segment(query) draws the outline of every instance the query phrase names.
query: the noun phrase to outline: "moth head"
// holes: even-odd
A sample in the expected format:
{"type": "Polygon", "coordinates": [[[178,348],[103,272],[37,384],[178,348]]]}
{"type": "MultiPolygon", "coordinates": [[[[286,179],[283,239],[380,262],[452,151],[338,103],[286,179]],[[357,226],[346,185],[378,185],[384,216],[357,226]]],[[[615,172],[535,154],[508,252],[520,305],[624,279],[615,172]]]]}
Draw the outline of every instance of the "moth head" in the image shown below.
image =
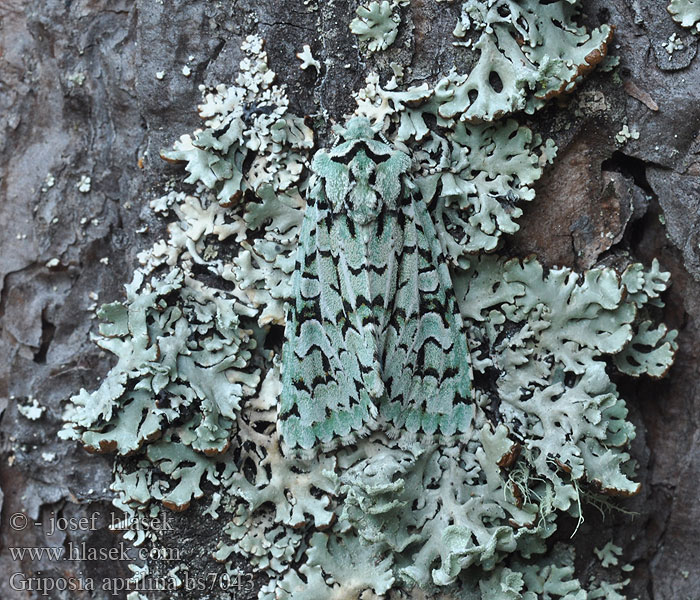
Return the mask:
{"type": "Polygon", "coordinates": [[[347,141],[373,139],[381,130],[381,123],[378,123],[373,126],[370,120],[365,117],[352,117],[347,123],[345,127],[335,127],[334,132],[347,141]]]}

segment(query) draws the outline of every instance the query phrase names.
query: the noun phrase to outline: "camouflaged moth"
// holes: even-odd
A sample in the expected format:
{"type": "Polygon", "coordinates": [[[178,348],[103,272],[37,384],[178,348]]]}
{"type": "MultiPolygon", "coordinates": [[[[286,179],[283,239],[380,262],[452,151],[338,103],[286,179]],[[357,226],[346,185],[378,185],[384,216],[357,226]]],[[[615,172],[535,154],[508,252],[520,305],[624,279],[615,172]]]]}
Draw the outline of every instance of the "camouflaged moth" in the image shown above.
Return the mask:
{"type": "Polygon", "coordinates": [[[390,436],[451,435],[468,430],[472,418],[471,393],[472,372],[466,337],[447,266],[425,202],[412,193],[407,185],[411,163],[409,156],[386,142],[364,117],[350,119],[334,149],[318,151],[311,166],[316,176],[303,222],[286,323],[280,413],[280,430],[284,449],[298,451],[348,444],[378,428],[390,436]]]}

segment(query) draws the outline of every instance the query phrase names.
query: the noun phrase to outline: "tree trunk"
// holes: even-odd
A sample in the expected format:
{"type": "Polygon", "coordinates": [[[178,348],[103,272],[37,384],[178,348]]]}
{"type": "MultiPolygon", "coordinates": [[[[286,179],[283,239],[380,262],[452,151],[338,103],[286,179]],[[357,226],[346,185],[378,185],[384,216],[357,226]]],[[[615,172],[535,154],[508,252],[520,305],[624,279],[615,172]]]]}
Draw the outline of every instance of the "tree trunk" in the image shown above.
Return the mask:
{"type": "MultiPolygon", "coordinates": [[[[92,456],[75,443],[57,439],[66,400],[83,386],[92,391],[114,362],[89,339],[96,329],[95,306],[122,298],[140,253],[164,235],[165,225],[148,206],[182,170],[159,159],[159,151],[200,125],[194,107],[200,100],[199,85],[231,84],[237,76],[241,42],[252,32],[265,39],[271,67],[287,87],[293,113],[339,122],[354,109],[353,95],[371,69],[390,72],[383,56],[363,54],[347,26],[358,4],[349,0],[304,3],[287,0],[175,1],[113,0],[109,1],[5,0],[0,9],[0,190],[0,321],[4,352],[0,357],[0,573],[0,597],[10,600],[40,596],[22,591],[13,575],[114,578],[118,583],[131,575],[123,558],[60,561],[19,555],[13,549],[86,543],[91,548],[120,548],[121,538],[110,534],[112,455],[92,456]],[[324,68],[322,78],[311,68],[302,71],[296,55],[307,42],[324,68]],[[89,526],[64,523],[69,531],[50,532],[51,517],[93,518],[89,526]],[[25,416],[34,399],[42,411],[35,421],[25,416]]],[[[696,497],[696,477],[700,477],[697,392],[700,288],[700,61],[695,57],[699,38],[672,21],[663,3],[650,0],[585,1],[585,20],[594,26],[607,21],[616,27],[610,53],[621,61],[612,72],[594,71],[575,92],[520,120],[556,142],[560,152],[536,186],[536,199],[524,207],[520,231],[498,252],[519,258],[533,253],[547,266],[570,266],[582,272],[600,261],[612,263],[624,251],[648,266],[655,257],[672,276],[662,319],[679,332],[677,360],[665,380],[616,378],[638,432],[631,451],[638,464],[639,496],[614,502],[632,514],[613,512],[602,518],[590,506],[573,540],[577,550],[577,574],[582,581],[596,569],[593,548],[612,540],[623,548],[622,560],[635,566],[626,595],[643,600],[700,599],[697,565],[700,513],[696,497]],[[621,143],[615,139],[624,123],[641,135],[621,143]],[[674,32],[685,45],[670,55],[663,46],[674,32]]],[[[459,6],[423,0],[410,0],[391,57],[412,67],[410,84],[434,79],[462,60],[449,40],[459,6]]],[[[191,570],[220,573],[210,557],[223,523],[205,519],[206,497],[188,512],[175,515],[171,544],[186,550],[191,570]]],[[[50,591],[47,597],[115,597],[100,583],[92,595],[79,596],[50,591]]],[[[204,595],[180,590],[165,597],[195,599],[204,595]]],[[[564,540],[577,524],[560,526],[564,540]]],[[[162,562],[152,572],[167,572],[162,562]]]]}

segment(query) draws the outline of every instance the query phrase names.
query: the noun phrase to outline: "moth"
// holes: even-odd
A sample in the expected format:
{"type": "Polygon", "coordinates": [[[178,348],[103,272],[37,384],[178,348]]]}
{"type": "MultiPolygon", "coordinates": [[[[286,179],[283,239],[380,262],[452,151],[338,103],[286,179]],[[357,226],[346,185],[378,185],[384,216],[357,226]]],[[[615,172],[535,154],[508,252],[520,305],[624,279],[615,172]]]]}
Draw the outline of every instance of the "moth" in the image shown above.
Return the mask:
{"type": "Polygon", "coordinates": [[[465,332],[451,283],[450,274],[425,201],[411,191],[409,171],[412,163],[408,155],[390,144],[373,129],[369,119],[358,117],[349,120],[334,148],[317,152],[311,164],[316,177],[301,227],[299,246],[292,282],[293,295],[288,305],[282,360],[282,385],[279,415],[280,435],[284,451],[309,451],[349,444],[379,428],[391,437],[449,436],[468,430],[473,414],[471,399],[472,370],[465,332]]]}

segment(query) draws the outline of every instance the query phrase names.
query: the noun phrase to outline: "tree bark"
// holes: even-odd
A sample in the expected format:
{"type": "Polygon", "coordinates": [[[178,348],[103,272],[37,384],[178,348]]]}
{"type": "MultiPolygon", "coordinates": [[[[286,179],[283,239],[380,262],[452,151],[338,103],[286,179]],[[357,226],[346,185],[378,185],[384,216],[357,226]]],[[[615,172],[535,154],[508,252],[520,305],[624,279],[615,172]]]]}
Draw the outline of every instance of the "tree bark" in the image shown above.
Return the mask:
{"type": "MultiPolygon", "coordinates": [[[[140,252],[162,236],[164,226],[147,205],[181,169],[165,164],[158,151],[197,126],[198,84],[233,83],[237,73],[241,40],[254,31],[266,40],[272,68],[288,87],[293,113],[339,120],[355,106],[352,97],[370,69],[388,70],[382,59],[362,56],[347,26],[357,5],[349,0],[320,1],[317,7],[292,0],[187,1],[117,0],[5,0],[0,7],[0,230],[0,334],[4,346],[0,359],[0,597],[10,600],[40,596],[12,589],[11,574],[83,574],[100,579],[129,577],[126,560],[57,561],[13,557],[10,549],[86,543],[96,548],[118,548],[121,540],[109,533],[111,457],[93,455],[56,437],[65,400],[82,387],[93,390],[112,362],[91,343],[95,305],[121,299],[140,252]],[[51,516],[89,518],[98,513],[97,526],[48,535],[51,516]],[[327,69],[322,79],[300,69],[296,54],[306,42],[327,69]],[[44,410],[39,419],[30,421],[17,410],[35,399],[44,410]],[[20,528],[10,517],[26,512],[28,525],[20,528]]],[[[668,377],[660,381],[617,379],[639,434],[633,445],[642,493],[619,504],[634,515],[613,513],[602,519],[589,507],[573,542],[578,549],[578,574],[583,581],[594,566],[593,548],[611,539],[624,548],[624,560],[635,566],[627,596],[644,600],[700,598],[697,557],[700,553],[700,511],[695,492],[700,475],[698,419],[698,343],[700,335],[700,60],[696,58],[698,39],[672,21],[663,3],[652,0],[587,1],[585,18],[592,23],[610,22],[617,27],[611,51],[622,62],[612,73],[595,72],[574,92],[526,119],[528,125],[556,141],[560,153],[538,184],[536,200],[524,209],[520,232],[507,242],[503,253],[521,257],[533,253],[548,266],[561,265],[583,270],[600,261],[611,263],[624,252],[648,265],[655,256],[673,276],[662,318],[679,331],[680,349],[668,377]],[[621,146],[614,140],[623,123],[634,125],[641,135],[621,146]],[[673,32],[682,38],[685,47],[669,55],[662,46],[673,32]]],[[[454,24],[456,6],[424,0],[411,0],[412,25],[403,23],[393,52],[411,61],[414,84],[446,72],[461,59],[447,40],[454,24]]],[[[192,550],[191,565],[207,571],[217,532],[213,523],[187,513],[175,517],[176,543],[192,550]]],[[[97,589],[93,598],[125,597],[97,589]]]]}

